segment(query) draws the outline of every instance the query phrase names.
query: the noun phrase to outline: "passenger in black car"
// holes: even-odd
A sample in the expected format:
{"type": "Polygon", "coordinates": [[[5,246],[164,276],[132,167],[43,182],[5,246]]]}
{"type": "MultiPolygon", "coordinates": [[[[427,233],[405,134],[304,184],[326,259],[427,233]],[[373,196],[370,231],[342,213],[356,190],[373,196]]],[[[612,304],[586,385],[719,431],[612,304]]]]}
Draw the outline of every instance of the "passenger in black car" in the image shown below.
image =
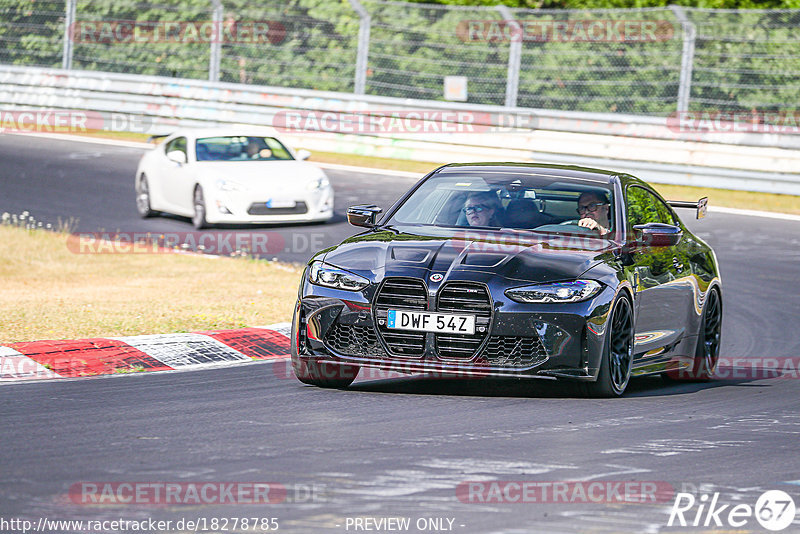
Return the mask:
{"type": "Polygon", "coordinates": [[[464,205],[463,211],[470,226],[483,226],[500,227],[503,209],[497,194],[491,191],[472,192],[467,198],[464,205]]]}

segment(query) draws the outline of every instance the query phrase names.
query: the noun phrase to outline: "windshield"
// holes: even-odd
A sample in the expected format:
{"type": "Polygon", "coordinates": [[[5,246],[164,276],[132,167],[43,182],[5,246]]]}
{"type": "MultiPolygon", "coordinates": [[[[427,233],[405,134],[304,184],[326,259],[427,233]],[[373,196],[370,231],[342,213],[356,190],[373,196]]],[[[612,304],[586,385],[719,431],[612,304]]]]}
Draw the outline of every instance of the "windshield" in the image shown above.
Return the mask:
{"type": "Polygon", "coordinates": [[[399,225],[423,225],[453,227],[475,227],[558,233],[576,233],[609,237],[614,229],[614,200],[611,186],[594,181],[543,175],[489,171],[479,172],[437,174],[430,178],[415,191],[394,214],[389,223],[399,225]]]}
{"type": "Polygon", "coordinates": [[[210,161],[261,161],[290,160],[294,159],[281,142],[272,137],[246,136],[223,136],[197,139],[196,144],[196,158],[197,162],[210,161]]]}

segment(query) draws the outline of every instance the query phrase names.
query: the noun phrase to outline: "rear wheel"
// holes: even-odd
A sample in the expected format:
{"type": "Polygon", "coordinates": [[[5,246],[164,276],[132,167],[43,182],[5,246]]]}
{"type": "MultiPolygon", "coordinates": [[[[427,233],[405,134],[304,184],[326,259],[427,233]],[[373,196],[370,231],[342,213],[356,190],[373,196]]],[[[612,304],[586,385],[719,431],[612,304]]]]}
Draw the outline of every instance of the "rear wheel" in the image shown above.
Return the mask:
{"type": "Polygon", "coordinates": [[[630,380],[633,358],[634,334],[634,325],[632,307],[629,300],[624,296],[620,295],[615,302],[612,309],[600,368],[596,382],[584,384],[588,395],[594,397],[618,397],[623,394],[630,380]]]}
{"type": "Polygon", "coordinates": [[[136,200],[137,210],[140,216],[144,218],[151,217],[157,213],[151,209],[149,189],[149,184],[146,175],[142,174],[136,188],[136,200]]]}
{"type": "Polygon", "coordinates": [[[194,209],[194,214],[192,218],[192,222],[194,227],[199,230],[207,227],[208,225],[206,218],[206,207],[202,188],[199,185],[195,188],[193,201],[194,209]]]}

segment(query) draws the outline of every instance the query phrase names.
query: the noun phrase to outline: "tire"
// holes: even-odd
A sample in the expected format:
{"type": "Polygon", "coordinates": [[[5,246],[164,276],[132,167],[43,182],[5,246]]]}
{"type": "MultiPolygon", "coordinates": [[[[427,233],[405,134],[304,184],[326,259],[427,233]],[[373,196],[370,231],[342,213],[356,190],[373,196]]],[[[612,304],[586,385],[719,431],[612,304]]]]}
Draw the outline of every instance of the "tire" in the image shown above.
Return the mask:
{"type": "Polygon", "coordinates": [[[358,366],[348,365],[339,365],[298,358],[292,356],[292,361],[293,369],[298,380],[306,384],[324,388],[343,389],[349,386],[355,379],[360,369],[358,366]]]}
{"type": "Polygon", "coordinates": [[[195,229],[200,230],[208,227],[209,226],[206,219],[206,207],[202,188],[198,184],[194,191],[193,198],[194,214],[192,218],[192,223],[195,229]]]}
{"type": "Polygon", "coordinates": [[[142,218],[148,218],[154,216],[157,212],[151,209],[149,190],[149,184],[146,175],[143,173],[136,187],[136,199],[137,211],[142,218]]]}
{"type": "Polygon", "coordinates": [[[361,367],[352,365],[338,365],[306,359],[300,357],[299,337],[296,332],[299,327],[297,315],[300,308],[296,308],[292,320],[291,345],[291,357],[292,367],[296,377],[303,383],[325,388],[343,389],[349,386],[355,379],[361,367]]]}
{"type": "Polygon", "coordinates": [[[599,371],[597,381],[584,384],[586,395],[593,397],[618,397],[622,396],[630,380],[633,360],[634,338],[634,327],[633,310],[630,300],[623,295],[619,295],[615,301],[612,308],[599,371]]]}
{"type": "Polygon", "coordinates": [[[721,335],[722,303],[719,291],[712,288],[708,294],[697,338],[697,343],[692,368],[688,370],[680,370],[670,371],[662,375],[666,380],[673,381],[706,382],[713,379],[719,359],[721,335]]]}

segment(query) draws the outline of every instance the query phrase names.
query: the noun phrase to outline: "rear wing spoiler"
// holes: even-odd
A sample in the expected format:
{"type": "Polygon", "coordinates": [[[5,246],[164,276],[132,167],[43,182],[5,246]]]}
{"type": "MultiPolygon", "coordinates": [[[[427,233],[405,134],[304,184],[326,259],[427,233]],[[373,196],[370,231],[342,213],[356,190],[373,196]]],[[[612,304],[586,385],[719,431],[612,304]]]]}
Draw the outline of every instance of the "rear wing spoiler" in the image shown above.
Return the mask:
{"type": "Polygon", "coordinates": [[[151,135],[146,142],[151,143],[155,141],[159,141],[164,138],[165,138],[172,134],[165,134],[161,135],[151,135]]]}
{"type": "Polygon", "coordinates": [[[696,209],[696,218],[698,219],[705,218],[707,210],[708,198],[704,197],[695,202],[689,201],[677,201],[673,200],[667,201],[668,205],[675,208],[683,208],[696,209]]]}

